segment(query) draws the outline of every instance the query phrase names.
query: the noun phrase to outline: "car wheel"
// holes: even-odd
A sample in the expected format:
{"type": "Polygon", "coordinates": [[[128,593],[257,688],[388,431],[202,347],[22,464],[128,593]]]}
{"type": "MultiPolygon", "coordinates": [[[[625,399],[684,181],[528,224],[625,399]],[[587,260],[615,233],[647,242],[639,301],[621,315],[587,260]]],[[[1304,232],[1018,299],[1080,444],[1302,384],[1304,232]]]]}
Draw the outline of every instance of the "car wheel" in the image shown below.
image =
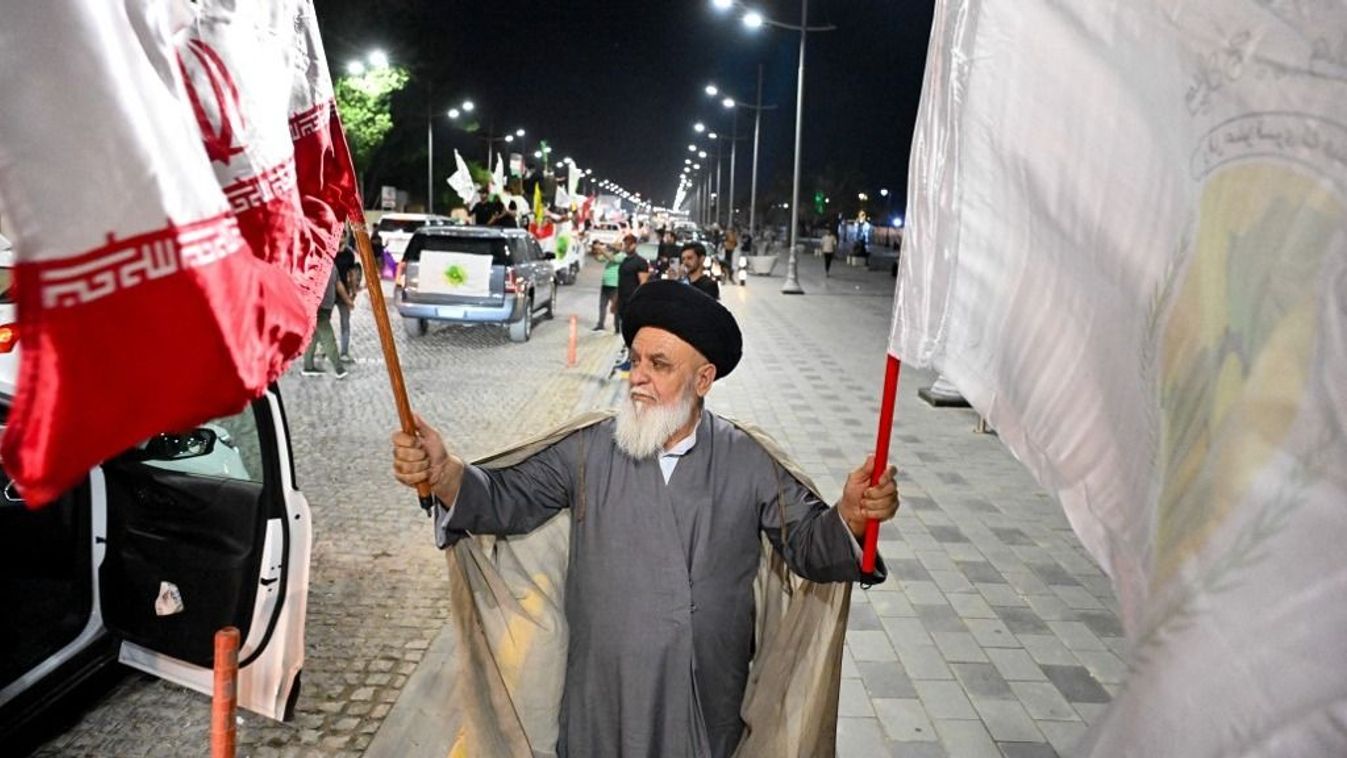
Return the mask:
{"type": "Polygon", "coordinates": [[[515,322],[509,325],[509,337],[512,342],[519,343],[527,342],[531,336],[533,312],[533,303],[531,298],[526,305],[522,318],[515,322]]]}
{"type": "Polygon", "coordinates": [[[427,334],[429,326],[428,320],[417,318],[404,317],[403,321],[406,334],[410,337],[420,337],[427,334]]]}
{"type": "Polygon", "coordinates": [[[554,319],[555,315],[557,292],[557,285],[555,281],[552,281],[550,288],[550,293],[548,303],[546,307],[545,316],[548,320],[554,319]]]}

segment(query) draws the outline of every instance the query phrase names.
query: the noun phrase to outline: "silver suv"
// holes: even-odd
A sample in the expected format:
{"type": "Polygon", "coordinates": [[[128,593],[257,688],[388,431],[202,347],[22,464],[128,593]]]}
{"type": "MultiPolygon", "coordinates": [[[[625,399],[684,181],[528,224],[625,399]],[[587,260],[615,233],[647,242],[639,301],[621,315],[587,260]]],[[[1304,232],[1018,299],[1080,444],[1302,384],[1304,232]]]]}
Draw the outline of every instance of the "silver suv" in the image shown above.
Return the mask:
{"type": "Polygon", "coordinates": [[[557,288],[552,253],[545,253],[531,235],[519,229],[460,226],[425,227],[417,231],[409,242],[395,282],[394,301],[409,336],[421,336],[427,333],[431,321],[458,323],[492,323],[507,326],[512,342],[526,342],[531,336],[534,314],[541,310],[545,319],[554,317],[557,288]]]}

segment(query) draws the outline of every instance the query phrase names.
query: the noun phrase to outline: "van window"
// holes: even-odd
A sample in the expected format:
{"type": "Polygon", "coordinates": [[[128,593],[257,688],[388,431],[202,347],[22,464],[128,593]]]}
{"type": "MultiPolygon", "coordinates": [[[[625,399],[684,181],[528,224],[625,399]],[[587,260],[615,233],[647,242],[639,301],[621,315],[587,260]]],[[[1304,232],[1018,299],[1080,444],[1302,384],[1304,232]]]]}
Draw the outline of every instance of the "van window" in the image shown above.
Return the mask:
{"type": "Polygon", "coordinates": [[[506,240],[499,238],[480,238],[458,237],[436,234],[432,235],[416,234],[410,241],[404,255],[404,261],[417,263],[423,250],[463,253],[492,256],[493,265],[510,266],[510,255],[506,240]]]}
{"type": "Polygon", "coordinates": [[[513,259],[516,264],[528,262],[535,260],[536,258],[526,239],[521,237],[511,238],[510,242],[513,252],[513,259]]]}
{"type": "Polygon", "coordinates": [[[377,231],[382,233],[395,232],[409,233],[414,232],[426,224],[426,221],[421,219],[394,219],[385,217],[380,219],[377,226],[377,231]]]}

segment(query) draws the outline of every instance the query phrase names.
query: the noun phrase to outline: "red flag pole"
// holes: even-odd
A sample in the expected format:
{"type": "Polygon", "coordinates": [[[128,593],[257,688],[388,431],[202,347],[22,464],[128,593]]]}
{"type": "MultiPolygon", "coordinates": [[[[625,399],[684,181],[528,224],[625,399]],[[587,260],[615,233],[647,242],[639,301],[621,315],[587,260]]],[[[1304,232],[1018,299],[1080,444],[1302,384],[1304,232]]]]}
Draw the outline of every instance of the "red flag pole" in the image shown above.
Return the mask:
{"type": "MultiPolygon", "coordinates": [[[[402,431],[412,435],[416,434],[415,420],[411,408],[386,306],[381,287],[380,262],[375,261],[371,240],[363,223],[350,220],[350,225],[354,233],[357,248],[365,275],[369,295],[402,431]]],[[[420,505],[429,513],[435,501],[429,484],[423,483],[417,487],[420,505]]]]}
{"type": "Polygon", "coordinates": [[[236,754],[237,730],[236,722],[238,669],[238,656],[240,641],[240,631],[234,627],[226,627],[216,632],[214,640],[213,691],[211,717],[211,758],[233,758],[236,754]]]}
{"type": "MultiPolygon", "coordinates": [[[[887,355],[885,377],[878,423],[877,440],[874,455],[875,459],[870,486],[876,486],[888,467],[889,446],[895,410],[901,363],[895,356],[887,355]]],[[[873,573],[875,568],[879,530],[879,521],[872,519],[867,523],[861,569],[865,574],[873,573]]]]}

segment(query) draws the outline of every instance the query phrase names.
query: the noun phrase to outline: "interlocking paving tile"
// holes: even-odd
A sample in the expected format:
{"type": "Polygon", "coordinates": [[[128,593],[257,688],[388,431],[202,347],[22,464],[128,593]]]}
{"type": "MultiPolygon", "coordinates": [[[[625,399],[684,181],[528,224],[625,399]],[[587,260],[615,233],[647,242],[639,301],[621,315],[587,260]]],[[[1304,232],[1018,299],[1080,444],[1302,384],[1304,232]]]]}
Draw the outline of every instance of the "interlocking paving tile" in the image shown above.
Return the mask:
{"type": "Polygon", "coordinates": [[[921,621],[923,627],[929,632],[965,632],[967,628],[953,607],[946,605],[922,605],[915,606],[918,617],[921,621]]]}
{"type": "Polygon", "coordinates": [[[1000,619],[965,619],[965,624],[974,636],[978,643],[984,647],[1020,647],[1020,642],[1006,627],[1000,619]]]}
{"type": "Polygon", "coordinates": [[[912,681],[899,663],[880,661],[862,661],[854,663],[871,698],[915,698],[917,694],[912,681]]]}
{"type": "Polygon", "coordinates": [[[873,702],[880,724],[889,739],[900,742],[936,741],[938,737],[919,699],[886,699],[876,698],[873,702]]]}
{"type": "Polygon", "coordinates": [[[1047,677],[1069,702],[1094,703],[1106,703],[1111,701],[1109,694],[1084,666],[1069,666],[1043,665],[1042,669],[1047,677]]]}
{"type": "Polygon", "coordinates": [[[901,559],[897,560],[886,560],[886,564],[889,570],[891,577],[903,580],[914,581],[931,581],[931,577],[927,569],[920,561],[913,559],[901,559]]]}
{"type": "Polygon", "coordinates": [[[974,585],[959,571],[932,570],[930,574],[932,579],[941,590],[947,594],[956,593],[966,593],[974,591],[974,585]]]}
{"type": "Polygon", "coordinates": [[[952,472],[936,472],[936,474],[943,483],[953,485],[966,485],[967,483],[966,479],[958,473],[952,472]]]}
{"type": "Polygon", "coordinates": [[[1002,699],[1013,698],[1013,693],[1006,681],[991,663],[955,663],[948,666],[973,698],[1002,699]]]}
{"type": "MultiPolygon", "coordinates": [[[[879,616],[915,617],[916,611],[900,588],[900,592],[895,592],[870,590],[864,593],[867,597],[870,605],[879,616]]],[[[897,586],[895,582],[891,586],[897,586]]]]}
{"type": "Polygon", "coordinates": [[[1038,664],[1067,665],[1079,665],[1079,660],[1056,635],[1015,635],[1030,655],[1038,664]]]}
{"type": "Polygon", "coordinates": [[[963,561],[958,563],[959,570],[972,582],[985,583],[1005,583],[1005,577],[987,561],[963,561]]]}
{"type": "Polygon", "coordinates": [[[998,746],[1005,758],[1058,758],[1058,753],[1050,744],[1026,742],[998,742],[998,746]]]}
{"type": "Polygon", "coordinates": [[[1028,604],[1024,597],[1007,584],[975,583],[976,588],[992,606],[1027,606],[1028,604]]]}
{"type": "Polygon", "coordinates": [[[1072,610],[1057,595],[1027,595],[1026,599],[1035,612],[1046,621],[1071,621],[1078,620],[1077,612],[1072,610]]]}
{"type": "Polygon", "coordinates": [[[929,717],[935,719],[977,719],[978,715],[958,682],[945,680],[919,680],[914,683],[922,703],[929,717]]]}
{"type": "Polygon", "coordinates": [[[1052,746],[1062,756],[1073,756],[1077,754],[1075,748],[1086,731],[1086,726],[1078,722],[1054,721],[1042,721],[1037,724],[1052,746]]]}
{"type": "Polygon", "coordinates": [[[985,727],[980,721],[960,720],[942,720],[936,722],[936,728],[943,744],[951,755],[963,758],[1000,758],[1000,753],[985,727]]]}
{"type": "Polygon", "coordinates": [[[1113,685],[1123,683],[1127,673],[1127,666],[1121,659],[1109,652],[1080,650],[1076,652],[1077,656],[1095,678],[1105,685],[1113,685]]]}
{"type": "Polygon", "coordinates": [[[1076,578],[1057,563],[1047,563],[1029,564],[1031,570],[1049,585],[1076,586],[1080,584],[1076,578]]]}
{"type": "Polygon", "coordinates": [[[938,649],[934,646],[915,646],[898,648],[897,654],[905,672],[912,679],[953,679],[954,675],[949,666],[942,657],[938,649]]]}
{"type": "Polygon", "coordinates": [[[890,641],[895,649],[899,648],[921,646],[932,646],[934,642],[919,618],[903,617],[880,617],[881,623],[890,641]]]}
{"type": "Polygon", "coordinates": [[[890,643],[888,635],[882,631],[858,631],[847,633],[846,641],[856,662],[865,661],[891,661],[897,659],[893,647],[890,643]]]}
{"type": "Polygon", "coordinates": [[[888,750],[888,744],[878,720],[874,718],[844,718],[838,718],[837,758],[873,758],[873,756],[882,755],[888,750]]]}
{"type": "Polygon", "coordinates": [[[1045,680],[1046,678],[1040,667],[1026,650],[1019,648],[988,648],[986,652],[992,663],[1007,681],[1022,680],[1045,680]]]}
{"type": "MultiPolygon", "coordinates": [[[[848,618],[847,630],[866,631],[874,631],[883,629],[876,611],[866,602],[857,602],[853,601],[848,618]]],[[[865,593],[855,593],[855,597],[861,597],[865,593]]]]}
{"type": "Polygon", "coordinates": [[[973,704],[990,734],[998,741],[1031,742],[1043,742],[1045,738],[1018,700],[979,699],[974,700],[973,704]]]}
{"type": "Polygon", "coordinates": [[[1049,621],[1046,622],[1054,634],[1059,637],[1068,648],[1074,651],[1107,651],[1107,647],[1083,623],[1076,621],[1049,621]]]}
{"type": "Polygon", "coordinates": [[[1016,528],[992,528],[991,531],[1002,543],[1012,546],[1034,546],[1035,542],[1021,530],[1016,528]]]}
{"type": "Polygon", "coordinates": [[[964,632],[933,632],[932,636],[946,661],[953,662],[988,662],[989,658],[984,650],[970,633],[964,632]]]}
{"type": "Polygon", "coordinates": [[[1104,608],[1101,601],[1083,587],[1077,586],[1055,586],[1050,589],[1056,594],[1073,610],[1095,610],[1104,608]]]}
{"type": "Polygon", "coordinates": [[[1037,720],[1079,720],[1080,717],[1055,686],[1049,682],[1023,681],[1010,681],[1010,687],[1031,717],[1037,720]]]}
{"type": "Polygon", "coordinates": [[[949,602],[959,616],[966,619],[971,618],[978,618],[991,619],[998,618],[992,608],[980,594],[955,594],[948,597],[949,602]]]}
{"type": "Polygon", "coordinates": [[[960,542],[968,542],[969,540],[958,527],[948,526],[933,526],[928,528],[931,535],[937,542],[951,543],[960,542]]]}
{"type": "Polygon", "coordinates": [[[1083,623],[1099,637],[1121,637],[1125,634],[1121,623],[1115,614],[1098,611],[1080,611],[1076,614],[1079,621],[1083,623]]]}
{"type": "Polygon", "coordinates": [[[1050,634],[1052,629],[1030,608],[1003,606],[994,606],[995,612],[1011,632],[1017,634],[1050,634]]]}

